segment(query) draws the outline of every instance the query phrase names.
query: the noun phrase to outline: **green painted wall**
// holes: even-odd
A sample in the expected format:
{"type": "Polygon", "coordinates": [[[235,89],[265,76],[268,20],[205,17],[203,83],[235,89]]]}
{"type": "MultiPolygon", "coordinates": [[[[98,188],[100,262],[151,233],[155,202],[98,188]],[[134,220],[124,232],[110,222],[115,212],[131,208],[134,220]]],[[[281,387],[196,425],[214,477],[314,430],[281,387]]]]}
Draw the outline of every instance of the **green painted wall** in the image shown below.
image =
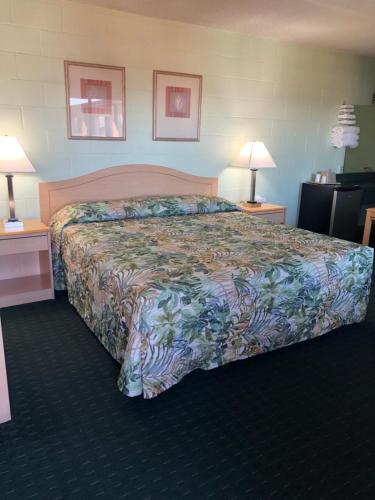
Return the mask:
{"type": "MultiPolygon", "coordinates": [[[[330,144],[330,131],[336,122],[338,107],[344,100],[358,104],[369,104],[374,90],[374,60],[342,52],[261,39],[223,31],[167,21],[152,19],[65,0],[42,1],[38,0],[0,0],[0,133],[17,136],[36,168],[36,175],[15,176],[16,207],[20,216],[38,216],[38,181],[72,177],[110,166],[128,163],[151,163],[169,166],[194,174],[220,176],[220,194],[235,201],[248,199],[250,177],[247,170],[227,168],[244,142],[250,140],[264,141],[279,168],[257,172],[257,193],[272,201],[288,205],[288,222],[295,223],[300,183],[310,178],[314,172],[331,168],[339,172],[344,162],[344,150],[334,149],[330,144]],[[126,66],[127,140],[123,142],[67,140],[66,128],[65,97],[63,63],[64,59],[86,62],[126,66]],[[152,69],[168,70],[203,75],[203,88],[201,141],[197,143],[165,142],[152,142],[152,69]]],[[[7,199],[5,178],[0,175],[0,217],[7,216],[7,199]]]]}
{"type": "Polygon", "coordinates": [[[357,118],[357,122],[360,128],[359,146],[354,149],[346,148],[344,167],[344,172],[357,172],[364,171],[365,167],[372,168],[375,172],[375,105],[355,105],[355,111],[357,118]]]}

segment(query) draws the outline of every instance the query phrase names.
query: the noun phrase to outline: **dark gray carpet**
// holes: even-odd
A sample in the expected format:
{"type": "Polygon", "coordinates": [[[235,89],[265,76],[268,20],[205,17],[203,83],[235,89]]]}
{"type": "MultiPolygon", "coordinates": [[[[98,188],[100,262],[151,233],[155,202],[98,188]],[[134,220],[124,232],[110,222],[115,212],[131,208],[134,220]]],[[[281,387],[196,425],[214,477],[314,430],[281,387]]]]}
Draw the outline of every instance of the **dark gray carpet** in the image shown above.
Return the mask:
{"type": "Polygon", "coordinates": [[[116,382],[119,368],[89,331],[69,304],[65,295],[61,293],[55,301],[26,305],[2,310],[2,318],[13,420],[0,426],[0,499],[92,499],[229,499],[272,500],[375,499],[375,301],[371,301],[366,323],[342,328],[321,338],[207,372],[197,370],[173,388],[154,400],[124,397],[117,389],[116,382]]]}

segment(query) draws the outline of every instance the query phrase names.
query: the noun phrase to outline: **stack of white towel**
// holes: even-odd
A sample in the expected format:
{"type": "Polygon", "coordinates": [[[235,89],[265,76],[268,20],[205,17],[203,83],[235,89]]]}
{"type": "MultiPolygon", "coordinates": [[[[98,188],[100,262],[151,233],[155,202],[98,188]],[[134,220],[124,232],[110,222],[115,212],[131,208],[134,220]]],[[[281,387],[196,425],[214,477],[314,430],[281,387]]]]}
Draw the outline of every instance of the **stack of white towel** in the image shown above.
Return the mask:
{"type": "Polygon", "coordinates": [[[358,147],[359,141],[359,135],[360,129],[358,126],[346,125],[342,125],[334,127],[331,133],[331,142],[333,146],[338,148],[347,147],[354,148],[358,147]]]}
{"type": "Polygon", "coordinates": [[[339,125],[355,125],[356,123],[356,116],[354,112],[354,105],[348,105],[344,104],[340,106],[338,116],[338,121],[339,125]]]}
{"type": "Polygon", "coordinates": [[[333,146],[338,148],[345,147],[355,148],[358,147],[359,137],[360,128],[356,124],[356,116],[354,113],[354,106],[352,105],[343,104],[339,109],[338,118],[338,126],[334,127],[331,134],[331,142],[333,146]]]}

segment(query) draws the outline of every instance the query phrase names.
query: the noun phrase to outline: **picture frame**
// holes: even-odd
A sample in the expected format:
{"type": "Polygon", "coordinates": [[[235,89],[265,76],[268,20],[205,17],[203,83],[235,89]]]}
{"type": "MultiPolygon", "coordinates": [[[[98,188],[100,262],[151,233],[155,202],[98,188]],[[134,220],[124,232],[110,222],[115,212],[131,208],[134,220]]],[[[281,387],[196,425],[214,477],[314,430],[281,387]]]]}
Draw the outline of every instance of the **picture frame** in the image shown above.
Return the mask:
{"type": "Polygon", "coordinates": [[[153,141],[200,141],[201,106],[202,96],[202,75],[191,74],[157,70],[153,71],[153,141]]]}
{"type": "Polygon", "coordinates": [[[67,133],[69,139],[88,140],[111,140],[122,141],[126,140],[125,90],[125,68],[123,67],[68,61],[64,61],[67,117],[67,133]]]}

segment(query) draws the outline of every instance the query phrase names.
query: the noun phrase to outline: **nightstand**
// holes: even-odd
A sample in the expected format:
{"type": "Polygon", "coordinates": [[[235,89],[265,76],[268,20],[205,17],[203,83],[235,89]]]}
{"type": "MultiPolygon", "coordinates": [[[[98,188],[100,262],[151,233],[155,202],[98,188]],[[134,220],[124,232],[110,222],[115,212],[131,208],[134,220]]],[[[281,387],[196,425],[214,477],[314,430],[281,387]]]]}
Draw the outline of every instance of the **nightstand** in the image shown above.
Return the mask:
{"type": "Polygon", "coordinates": [[[35,219],[24,220],[24,226],[22,230],[5,231],[2,221],[0,225],[0,308],[4,307],[54,298],[53,276],[52,271],[50,238],[48,226],[35,219]]]}
{"type": "Polygon", "coordinates": [[[285,223],[286,216],[286,212],[287,208],[283,206],[272,204],[264,203],[260,206],[254,206],[250,204],[245,203],[241,203],[240,208],[244,211],[250,214],[267,220],[276,223],[281,224],[285,223]]]}

